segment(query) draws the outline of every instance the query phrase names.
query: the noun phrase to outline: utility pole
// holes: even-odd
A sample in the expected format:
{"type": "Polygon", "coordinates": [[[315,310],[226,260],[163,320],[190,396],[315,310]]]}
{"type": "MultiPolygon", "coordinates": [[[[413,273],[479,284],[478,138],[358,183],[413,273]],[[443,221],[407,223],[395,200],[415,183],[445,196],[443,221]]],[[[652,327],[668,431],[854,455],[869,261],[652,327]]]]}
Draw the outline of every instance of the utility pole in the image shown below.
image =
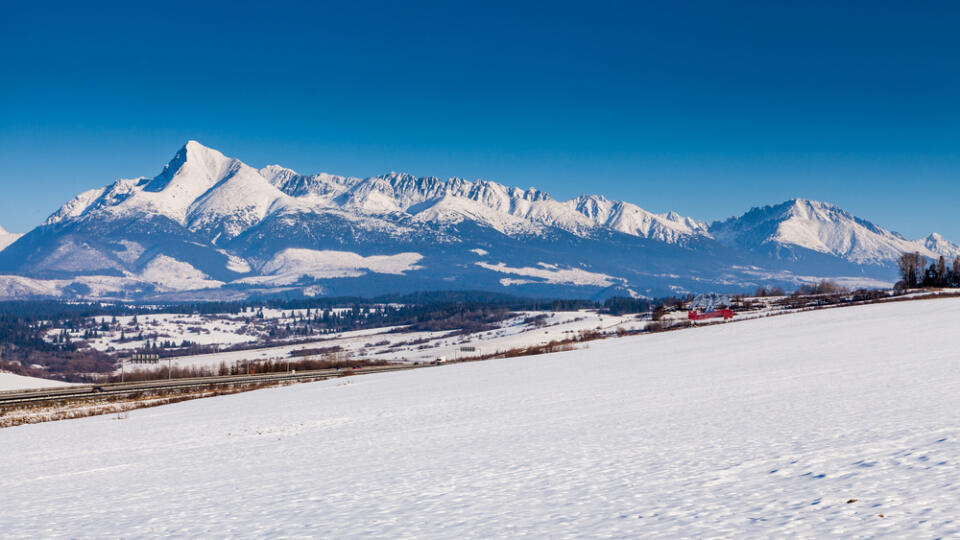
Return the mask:
{"type": "Polygon", "coordinates": [[[172,357],[168,357],[168,380],[172,380],[172,357]]]}

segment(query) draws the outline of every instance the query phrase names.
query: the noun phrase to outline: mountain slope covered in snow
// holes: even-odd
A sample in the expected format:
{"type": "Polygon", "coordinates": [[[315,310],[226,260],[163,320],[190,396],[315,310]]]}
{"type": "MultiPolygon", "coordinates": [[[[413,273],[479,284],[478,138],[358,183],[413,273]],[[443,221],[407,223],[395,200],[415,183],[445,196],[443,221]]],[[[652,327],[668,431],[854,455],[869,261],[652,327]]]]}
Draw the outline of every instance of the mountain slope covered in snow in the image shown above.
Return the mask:
{"type": "Polygon", "coordinates": [[[0,252],[8,246],[13,243],[17,240],[23,235],[20,234],[10,233],[1,227],[0,228],[0,252]]]}
{"type": "Polygon", "coordinates": [[[751,250],[765,250],[780,257],[796,257],[803,250],[834,256],[854,263],[881,265],[895,261],[903,252],[917,252],[932,258],[942,256],[951,258],[960,256],[960,248],[935,233],[923,240],[909,240],[896,233],[888,231],[868,221],[858,218],[831,204],[803,199],[796,199],[777,205],[752,209],[743,216],[712,224],[709,229],[710,234],[723,243],[751,250]]]}
{"type": "Polygon", "coordinates": [[[258,169],[190,140],[154,178],[120,179],[107,186],[83,192],[0,253],[0,293],[42,291],[49,295],[133,298],[232,298],[258,294],[368,294],[445,289],[505,290],[523,295],[562,296],[656,295],[712,290],[741,291],[761,284],[791,286],[818,279],[833,278],[860,285],[889,284],[895,279],[894,262],[904,250],[951,257],[960,254],[958,246],[937,235],[913,242],[825,203],[798,200],[763,208],[712,225],[671,212],[659,215],[627,202],[587,194],[562,202],[535,188],[521,189],[483,180],[443,179],[395,173],[365,179],[327,174],[303,175],[275,164],[258,169]]]}

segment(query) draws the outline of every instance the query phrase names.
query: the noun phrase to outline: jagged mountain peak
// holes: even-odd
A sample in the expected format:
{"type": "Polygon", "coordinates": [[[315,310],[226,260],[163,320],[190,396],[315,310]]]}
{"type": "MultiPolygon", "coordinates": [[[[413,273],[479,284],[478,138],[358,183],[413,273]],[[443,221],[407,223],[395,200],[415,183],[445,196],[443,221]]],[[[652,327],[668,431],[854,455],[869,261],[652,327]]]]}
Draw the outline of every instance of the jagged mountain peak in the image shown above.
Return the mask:
{"type": "Polygon", "coordinates": [[[837,208],[836,206],[830,203],[801,197],[796,197],[784,202],[783,204],[791,205],[800,208],[837,208]]]}
{"type": "Polygon", "coordinates": [[[737,221],[761,222],[766,221],[780,221],[793,218],[816,219],[828,220],[841,216],[853,219],[852,215],[833,204],[816,200],[801,198],[793,198],[780,203],[753,207],[742,215],[732,216],[724,220],[714,222],[711,226],[737,221]]]}
{"type": "Polygon", "coordinates": [[[960,257],[960,245],[953,243],[938,233],[934,232],[924,239],[924,246],[928,249],[935,255],[941,255],[949,258],[952,257],[960,257]]]}
{"type": "MultiPolygon", "coordinates": [[[[842,258],[860,264],[882,265],[896,259],[904,251],[917,251],[928,256],[953,253],[957,247],[949,242],[929,237],[923,240],[910,240],[895,232],[889,231],[869,221],[857,217],[833,204],[819,201],[797,198],[775,205],[753,208],[741,216],[710,224],[709,231],[716,239],[726,244],[754,251],[779,251],[778,246],[796,247],[842,258]]],[[[797,254],[793,251],[789,251],[791,257],[797,254]]]]}
{"type": "Polygon", "coordinates": [[[756,215],[775,216],[784,218],[795,216],[805,217],[816,216],[823,216],[835,212],[845,214],[847,213],[831,203],[810,199],[797,197],[789,199],[780,203],[754,207],[746,213],[756,215]]]}
{"type": "Polygon", "coordinates": [[[296,171],[277,164],[266,166],[259,170],[259,173],[272,184],[276,186],[281,185],[293,178],[300,176],[296,171]]]}
{"type": "Polygon", "coordinates": [[[854,218],[850,213],[831,203],[809,199],[801,198],[795,198],[783,204],[788,205],[790,215],[807,218],[826,220],[833,219],[839,216],[846,218],[854,218]]]}
{"type": "Polygon", "coordinates": [[[106,187],[85,192],[69,202],[48,218],[47,225],[75,219],[87,219],[98,214],[108,218],[133,218],[151,216],[162,216],[184,225],[198,221],[208,221],[219,218],[230,219],[228,213],[235,210],[248,214],[251,203],[259,207],[268,206],[274,201],[256,201],[248,204],[244,199],[271,190],[274,197],[282,195],[258,172],[237,159],[228,156],[190,139],[154,178],[121,179],[106,187]],[[204,211],[211,208],[221,211],[218,216],[204,211]]]}
{"type": "Polygon", "coordinates": [[[415,181],[419,178],[417,176],[404,172],[391,171],[387,173],[376,177],[376,178],[385,180],[390,181],[415,181]]]}

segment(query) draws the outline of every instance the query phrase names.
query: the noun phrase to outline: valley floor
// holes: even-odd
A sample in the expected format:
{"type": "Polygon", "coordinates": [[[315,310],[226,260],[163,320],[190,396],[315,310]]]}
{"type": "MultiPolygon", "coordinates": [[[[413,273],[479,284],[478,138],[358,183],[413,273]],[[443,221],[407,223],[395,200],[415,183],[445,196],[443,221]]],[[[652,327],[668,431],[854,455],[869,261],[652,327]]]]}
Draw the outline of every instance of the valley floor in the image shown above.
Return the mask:
{"type": "Polygon", "coordinates": [[[132,411],[125,421],[105,416],[0,429],[1,532],[14,537],[248,537],[252,536],[489,538],[494,537],[943,537],[960,535],[960,357],[957,345],[960,298],[830,309],[686,330],[591,342],[584,350],[325,381],[132,411]]]}

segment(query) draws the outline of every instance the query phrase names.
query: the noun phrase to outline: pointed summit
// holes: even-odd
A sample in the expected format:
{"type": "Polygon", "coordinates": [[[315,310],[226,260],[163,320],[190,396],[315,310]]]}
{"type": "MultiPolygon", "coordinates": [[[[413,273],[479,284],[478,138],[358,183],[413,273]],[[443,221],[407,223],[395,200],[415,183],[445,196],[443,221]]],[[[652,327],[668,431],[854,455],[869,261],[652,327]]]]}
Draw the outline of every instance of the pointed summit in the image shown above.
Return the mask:
{"type": "Polygon", "coordinates": [[[797,248],[834,256],[859,264],[883,265],[896,260],[902,252],[915,251],[927,254],[933,249],[921,241],[912,241],[858,217],[832,204],[804,199],[793,199],[778,205],[752,209],[742,216],[715,223],[710,226],[710,233],[718,240],[728,245],[757,252],[772,253],[776,256],[798,257],[800,253],[797,248]]]}
{"type": "Polygon", "coordinates": [[[235,159],[224,156],[221,152],[205,146],[194,140],[189,140],[177,153],[174,157],[164,168],[162,172],[145,186],[144,191],[151,192],[159,192],[171,189],[177,192],[182,192],[182,195],[174,194],[176,196],[188,197],[192,200],[233,172],[242,163],[235,159]]]}
{"type": "Polygon", "coordinates": [[[778,205],[785,208],[787,213],[796,216],[812,217],[821,214],[836,212],[845,213],[844,211],[832,204],[820,201],[802,198],[795,198],[778,205]]]}
{"type": "Polygon", "coordinates": [[[225,168],[240,161],[226,156],[218,150],[208,147],[195,140],[188,140],[181,150],[186,153],[186,160],[188,163],[195,164],[207,171],[213,176],[222,176],[225,168]]]}
{"type": "Polygon", "coordinates": [[[934,232],[924,239],[924,246],[936,255],[941,255],[949,258],[954,257],[960,257],[960,245],[955,244],[936,232],[934,232]]]}
{"type": "MultiPolygon", "coordinates": [[[[268,182],[255,171],[238,160],[227,156],[194,140],[186,142],[157,176],[151,179],[120,180],[112,186],[83,194],[48,219],[48,224],[100,211],[112,216],[156,215],[167,217],[183,225],[187,225],[192,206],[199,203],[200,198],[210,194],[213,188],[239,176],[269,186],[268,182]]],[[[234,208],[256,205],[253,201],[248,204],[243,201],[245,194],[234,189],[230,203],[224,205],[234,208]]]]}

